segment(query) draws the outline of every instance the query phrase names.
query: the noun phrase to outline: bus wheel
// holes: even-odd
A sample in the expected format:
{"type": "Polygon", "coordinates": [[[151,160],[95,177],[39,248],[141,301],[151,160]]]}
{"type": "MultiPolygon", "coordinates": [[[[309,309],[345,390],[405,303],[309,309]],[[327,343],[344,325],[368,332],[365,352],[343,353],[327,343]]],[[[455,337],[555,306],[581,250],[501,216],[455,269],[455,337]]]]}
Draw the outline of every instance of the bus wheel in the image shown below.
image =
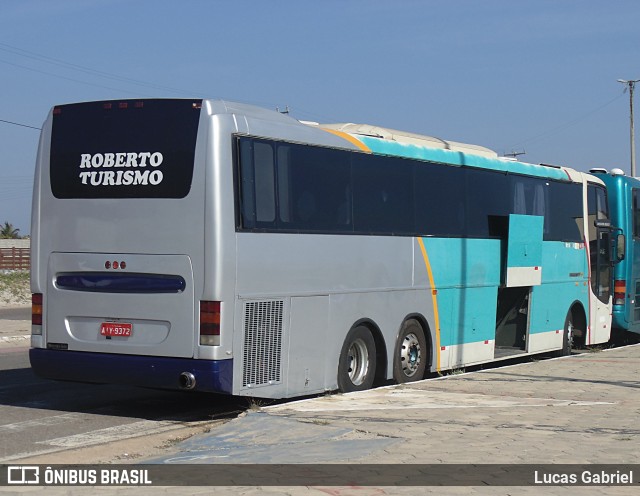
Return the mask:
{"type": "Polygon", "coordinates": [[[562,348],[559,354],[561,356],[567,356],[571,355],[571,351],[573,347],[574,341],[574,332],[573,313],[570,309],[565,320],[563,336],[563,341],[562,348]]]}
{"type": "Polygon", "coordinates": [[[405,383],[423,379],[428,359],[427,356],[427,347],[424,332],[421,325],[415,320],[408,320],[403,324],[396,343],[394,358],[394,366],[393,370],[394,380],[398,383],[405,383]]]}
{"type": "Polygon", "coordinates": [[[349,392],[366,390],[372,387],[375,375],[375,365],[376,349],[374,340],[370,330],[363,326],[359,326],[350,330],[343,345],[340,356],[338,370],[338,386],[340,391],[344,393],[349,392]]]}

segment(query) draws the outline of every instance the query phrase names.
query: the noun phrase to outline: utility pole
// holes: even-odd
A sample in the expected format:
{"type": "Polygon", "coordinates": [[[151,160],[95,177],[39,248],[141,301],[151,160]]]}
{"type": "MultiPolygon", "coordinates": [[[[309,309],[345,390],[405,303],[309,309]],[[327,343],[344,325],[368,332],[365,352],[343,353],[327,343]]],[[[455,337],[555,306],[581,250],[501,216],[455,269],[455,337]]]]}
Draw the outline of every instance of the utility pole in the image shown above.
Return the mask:
{"type": "Polygon", "coordinates": [[[635,151],[635,141],[634,124],[633,101],[633,95],[635,83],[640,82],[640,80],[628,80],[618,79],[618,82],[622,83],[628,86],[629,90],[630,98],[630,139],[631,161],[631,176],[636,178],[635,151]]]}

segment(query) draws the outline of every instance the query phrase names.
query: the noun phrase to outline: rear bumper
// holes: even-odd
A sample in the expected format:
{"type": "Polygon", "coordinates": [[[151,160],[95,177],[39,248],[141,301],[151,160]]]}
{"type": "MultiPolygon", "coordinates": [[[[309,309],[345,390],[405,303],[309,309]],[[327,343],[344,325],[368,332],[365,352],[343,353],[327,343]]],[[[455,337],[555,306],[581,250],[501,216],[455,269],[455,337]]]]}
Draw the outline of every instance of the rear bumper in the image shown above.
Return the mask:
{"type": "Polygon", "coordinates": [[[49,379],[79,382],[121,384],[163,389],[180,390],[179,375],[184,372],[190,372],[196,379],[195,391],[232,394],[233,360],[201,360],[148,356],[96,353],[53,350],[37,348],[30,348],[29,355],[32,368],[38,376],[49,379]]]}
{"type": "MultiPolygon", "coordinates": [[[[613,326],[619,328],[627,330],[630,328],[630,323],[628,317],[629,311],[628,302],[623,305],[613,305],[612,314],[613,326]]],[[[631,307],[631,312],[633,309],[631,307]]]]}

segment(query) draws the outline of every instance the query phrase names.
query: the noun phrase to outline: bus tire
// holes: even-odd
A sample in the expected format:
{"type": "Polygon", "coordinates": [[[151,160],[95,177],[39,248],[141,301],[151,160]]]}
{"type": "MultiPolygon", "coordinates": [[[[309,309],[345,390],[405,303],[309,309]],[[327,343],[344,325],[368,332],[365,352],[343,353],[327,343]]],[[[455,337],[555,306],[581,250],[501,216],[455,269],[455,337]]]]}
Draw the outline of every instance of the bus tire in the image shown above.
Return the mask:
{"type": "Polygon", "coordinates": [[[574,325],[574,319],[572,310],[569,310],[565,320],[563,335],[563,340],[562,347],[559,353],[559,356],[567,356],[571,355],[574,339],[573,335],[574,325]]]}
{"type": "Polygon", "coordinates": [[[362,325],[352,328],[349,332],[343,344],[339,360],[338,371],[338,387],[340,392],[344,393],[369,389],[372,387],[374,381],[376,364],[375,360],[376,354],[376,346],[372,335],[368,328],[362,325]]]}
{"type": "Polygon", "coordinates": [[[404,383],[411,382],[423,379],[428,361],[428,349],[426,340],[422,326],[416,320],[411,319],[404,322],[401,329],[396,342],[394,357],[393,375],[394,379],[397,383],[404,383]]]}

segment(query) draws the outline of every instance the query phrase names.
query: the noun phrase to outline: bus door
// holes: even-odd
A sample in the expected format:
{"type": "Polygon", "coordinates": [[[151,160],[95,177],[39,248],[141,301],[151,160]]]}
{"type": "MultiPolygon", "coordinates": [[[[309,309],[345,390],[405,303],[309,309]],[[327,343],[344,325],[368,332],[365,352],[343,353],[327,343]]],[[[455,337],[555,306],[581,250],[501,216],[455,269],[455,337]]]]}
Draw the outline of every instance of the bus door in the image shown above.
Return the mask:
{"type": "Polygon", "coordinates": [[[527,350],[530,321],[529,317],[530,311],[532,287],[541,285],[542,275],[542,248],[544,221],[543,216],[511,214],[509,220],[505,261],[504,280],[498,291],[498,296],[496,320],[495,359],[507,355],[522,353],[527,350]]]}
{"type": "MultiPolygon", "coordinates": [[[[582,340],[585,345],[607,341],[610,333],[611,295],[612,278],[611,255],[611,229],[608,224],[609,216],[605,187],[589,183],[587,192],[588,212],[588,227],[590,263],[590,272],[591,278],[590,283],[592,295],[590,309],[589,330],[582,340]]],[[[578,340],[581,336],[575,336],[578,340]]]]}

